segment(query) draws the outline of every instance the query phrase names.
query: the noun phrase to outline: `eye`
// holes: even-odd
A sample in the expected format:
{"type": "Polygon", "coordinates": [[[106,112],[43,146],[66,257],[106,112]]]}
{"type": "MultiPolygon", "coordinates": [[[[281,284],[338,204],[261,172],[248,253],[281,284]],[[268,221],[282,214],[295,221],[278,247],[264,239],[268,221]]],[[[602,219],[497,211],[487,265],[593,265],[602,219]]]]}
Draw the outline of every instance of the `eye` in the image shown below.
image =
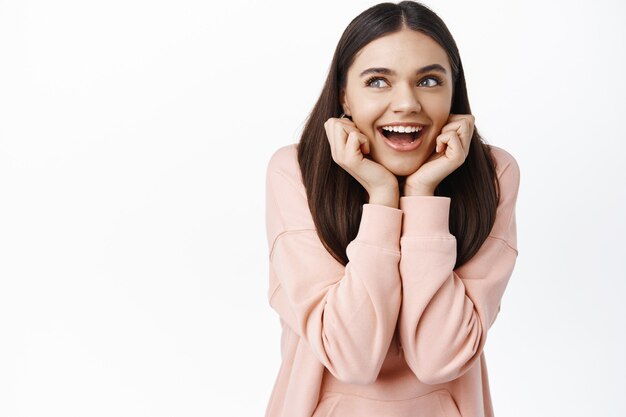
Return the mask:
{"type": "Polygon", "coordinates": [[[386,81],[381,77],[371,77],[365,82],[365,86],[369,87],[380,88],[382,87],[379,85],[375,85],[376,82],[382,81],[386,83],[386,81]]]}
{"type": "Polygon", "coordinates": [[[431,76],[422,80],[419,85],[422,86],[429,87],[433,87],[442,85],[443,83],[439,78],[432,76],[431,76]],[[427,84],[429,85],[424,85],[424,82],[429,80],[431,81],[435,80],[436,84],[430,83],[427,84]]]}

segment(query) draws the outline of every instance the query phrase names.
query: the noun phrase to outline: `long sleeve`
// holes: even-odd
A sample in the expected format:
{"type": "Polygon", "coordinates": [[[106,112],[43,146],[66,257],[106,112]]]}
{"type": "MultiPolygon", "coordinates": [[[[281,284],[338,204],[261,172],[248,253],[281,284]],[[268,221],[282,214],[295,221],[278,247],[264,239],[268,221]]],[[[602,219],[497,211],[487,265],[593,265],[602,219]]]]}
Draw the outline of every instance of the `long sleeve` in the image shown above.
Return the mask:
{"type": "Polygon", "coordinates": [[[517,255],[515,207],[519,185],[519,169],[514,158],[500,148],[493,148],[497,163],[497,170],[501,196],[498,204],[495,223],[489,236],[473,258],[456,270],[453,270],[456,260],[456,239],[449,231],[448,223],[450,199],[446,197],[401,197],[400,207],[403,212],[400,271],[402,279],[402,304],[399,321],[400,338],[407,363],[420,381],[430,384],[444,383],[459,377],[469,370],[480,356],[486,341],[487,332],[495,320],[500,308],[500,302],[513,270],[517,255]]]}
{"type": "Polygon", "coordinates": [[[283,148],[275,153],[268,166],[266,181],[266,219],[268,243],[270,250],[270,286],[268,295],[271,306],[294,332],[305,341],[317,358],[337,379],[350,383],[371,383],[376,379],[390,345],[396,325],[401,302],[401,284],[399,269],[402,210],[365,203],[357,237],[347,247],[348,263],[345,267],[334,259],[322,244],[314,227],[293,149],[283,148]]]}

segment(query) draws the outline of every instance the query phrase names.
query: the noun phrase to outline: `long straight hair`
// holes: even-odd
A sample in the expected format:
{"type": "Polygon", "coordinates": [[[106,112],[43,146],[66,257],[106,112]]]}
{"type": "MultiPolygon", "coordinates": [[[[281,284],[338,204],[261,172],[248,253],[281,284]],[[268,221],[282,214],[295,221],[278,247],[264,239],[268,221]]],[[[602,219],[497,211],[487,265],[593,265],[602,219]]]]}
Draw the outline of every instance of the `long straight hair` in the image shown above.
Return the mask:
{"type": "MultiPolygon", "coordinates": [[[[346,251],[347,245],[356,237],[362,214],[362,207],[368,200],[367,192],[357,180],[334,162],[323,124],[331,117],[338,117],[342,112],[339,93],[346,86],[347,72],[358,51],[375,39],[399,31],[405,27],[424,33],[436,41],[446,52],[451,65],[453,84],[453,96],[450,113],[457,114],[471,114],[462,64],[456,43],[443,21],[427,7],[414,1],[403,1],[399,3],[381,3],[366,10],[354,19],[345,30],[337,45],[325,83],[320,96],[308,117],[298,145],[298,159],[312,217],[321,241],[332,256],[345,266],[348,262],[346,251]]],[[[471,141],[469,153],[464,163],[441,182],[435,190],[435,195],[451,197],[449,224],[450,232],[457,238],[457,258],[455,268],[461,266],[476,253],[489,234],[494,224],[499,195],[494,159],[475,126],[471,141]]]]}

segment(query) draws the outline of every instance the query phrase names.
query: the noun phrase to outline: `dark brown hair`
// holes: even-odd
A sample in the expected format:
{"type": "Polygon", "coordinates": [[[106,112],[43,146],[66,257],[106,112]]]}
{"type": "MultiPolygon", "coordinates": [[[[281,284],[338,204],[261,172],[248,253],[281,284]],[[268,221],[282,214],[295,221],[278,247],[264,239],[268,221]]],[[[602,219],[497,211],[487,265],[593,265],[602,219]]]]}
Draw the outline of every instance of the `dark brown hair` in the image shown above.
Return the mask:
{"type": "MultiPolygon", "coordinates": [[[[354,60],[356,53],[373,40],[398,31],[405,27],[424,33],[436,41],[446,52],[452,69],[453,95],[450,114],[471,114],[459,51],[453,38],[443,21],[427,7],[414,1],[403,1],[397,4],[382,3],[369,8],[352,20],[342,35],[336,48],[325,84],[318,100],[308,117],[298,147],[298,160],[307,194],[308,202],[319,237],[329,252],[345,266],[348,262],[346,247],[357,235],[362,213],[362,207],[368,200],[367,193],[361,184],[336,163],[332,158],[324,124],[330,117],[338,117],[342,112],[339,93],[346,85],[347,72],[354,60]]],[[[449,227],[457,242],[457,259],[455,267],[461,266],[475,254],[487,237],[494,223],[499,195],[494,163],[488,146],[483,141],[475,126],[468,156],[463,164],[441,182],[435,191],[435,195],[451,197],[449,227]]]]}

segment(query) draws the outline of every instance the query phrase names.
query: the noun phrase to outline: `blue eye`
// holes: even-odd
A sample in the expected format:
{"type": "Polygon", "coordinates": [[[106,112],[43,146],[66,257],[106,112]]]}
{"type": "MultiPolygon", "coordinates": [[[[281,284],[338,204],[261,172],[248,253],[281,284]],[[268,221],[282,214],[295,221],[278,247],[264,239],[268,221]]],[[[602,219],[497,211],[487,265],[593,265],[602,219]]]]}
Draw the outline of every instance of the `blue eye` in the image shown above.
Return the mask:
{"type": "Polygon", "coordinates": [[[380,77],[370,77],[365,83],[366,86],[371,87],[380,88],[380,86],[375,86],[372,84],[378,81],[385,81],[384,78],[380,77]]]}
{"type": "Polygon", "coordinates": [[[426,78],[420,82],[420,85],[423,85],[424,81],[433,80],[437,83],[435,84],[430,83],[430,85],[424,85],[427,87],[434,87],[442,84],[441,80],[439,78],[432,76],[427,78],[426,78]]]}

